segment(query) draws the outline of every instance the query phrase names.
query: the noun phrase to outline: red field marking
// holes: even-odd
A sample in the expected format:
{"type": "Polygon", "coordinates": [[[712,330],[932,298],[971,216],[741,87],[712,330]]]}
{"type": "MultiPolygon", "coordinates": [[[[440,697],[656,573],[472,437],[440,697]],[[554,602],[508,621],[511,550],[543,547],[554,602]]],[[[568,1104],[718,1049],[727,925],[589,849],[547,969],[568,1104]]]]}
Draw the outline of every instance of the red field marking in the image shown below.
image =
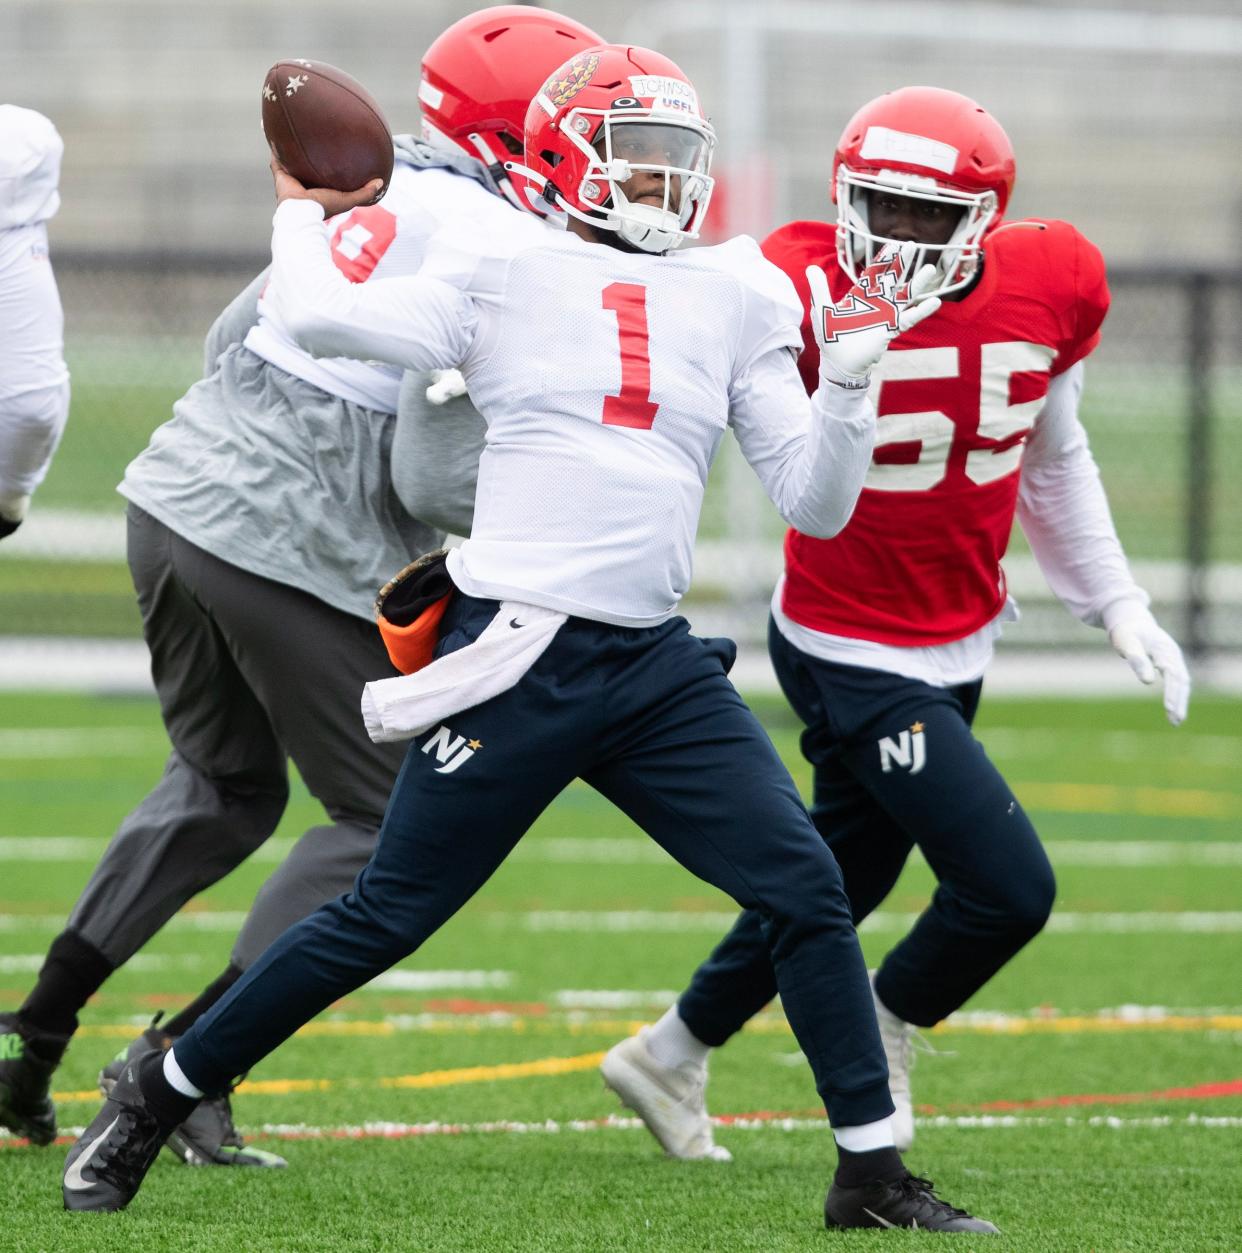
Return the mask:
{"type": "Polygon", "coordinates": [[[1188,1087],[1178,1087],[1142,1093],[1102,1094],[1072,1094],[1017,1101],[997,1100],[974,1106],[942,1107],[918,1106],[920,1113],[934,1114],[953,1112],[998,1112],[1032,1109],[1100,1105],[1120,1105],[1137,1103],[1242,1096],[1242,1079],[1201,1084],[1188,1087]]]}

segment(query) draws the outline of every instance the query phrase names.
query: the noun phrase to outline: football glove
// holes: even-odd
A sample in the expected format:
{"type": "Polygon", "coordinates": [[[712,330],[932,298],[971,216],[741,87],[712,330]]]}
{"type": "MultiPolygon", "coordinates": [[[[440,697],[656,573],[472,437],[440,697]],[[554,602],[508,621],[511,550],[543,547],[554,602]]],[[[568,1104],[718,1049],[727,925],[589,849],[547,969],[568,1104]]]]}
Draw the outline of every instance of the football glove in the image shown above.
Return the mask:
{"type": "Polygon", "coordinates": [[[431,370],[431,383],[426,389],[425,395],[428,402],[436,406],[441,406],[453,399],[467,394],[468,389],[463,376],[457,369],[431,370]]]}
{"type": "Polygon", "coordinates": [[[921,267],[911,279],[907,273],[918,252],[917,244],[906,244],[899,247],[888,245],[840,301],[833,302],[824,270],[817,266],[808,266],[806,270],[812,301],[812,326],[820,350],[821,372],[834,382],[848,386],[862,385],[894,337],[934,314],[941,304],[940,298],[925,295],[937,281],[937,266],[929,264],[921,267]]]}
{"type": "Polygon", "coordinates": [[[447,550],[439,549],[422,556],[402,569],[379,590],[375,603],[377,625],[393,666],[402,674],[414,673],[431,662],[439,636],[439,625],[455,589],[446,568],[447,550]]]}
{"type": "Polygon", "coordinates": [[[1124,616],[1110,625],[1108,635],[1114,648],[1143,683],[1152,684],[1159,672],[1163,682],[1163,705],[1169,722],[1175,727],[1184,721],[1187,713],[1191,682],[1181,649],[1173,638],[1159,626],[1151,612],[1133,606],[1124,616]]]}

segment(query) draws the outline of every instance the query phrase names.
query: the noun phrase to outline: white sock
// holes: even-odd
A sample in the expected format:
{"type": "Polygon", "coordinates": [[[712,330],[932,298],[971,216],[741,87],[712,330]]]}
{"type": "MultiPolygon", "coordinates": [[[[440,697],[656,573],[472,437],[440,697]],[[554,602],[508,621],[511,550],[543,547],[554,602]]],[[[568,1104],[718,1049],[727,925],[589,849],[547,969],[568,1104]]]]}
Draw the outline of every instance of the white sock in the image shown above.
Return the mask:
{"type": "Polygon", "coordinates": [[[645,1032],[643,1038],[645,1046],[654,1059],[662,1065],[672,1068],[688,1063],[700,1068],[705,1066],[712,1047],[703,1043],[686,1027],[677,1010],[677,1006],[673,1005],[656,1024],[645,1032]]]}
{"type": "Polygon", "coordinates": [[[164,1052],[163,1069],[164,1078],[173,1089],[184,1096],[201,1099],[205,1094],[199,1089],[193,1085],[184,1073],[176,1060],[173,1047],[164,1052]]]}
{"type": "Polygon", "coordinates": [[[840,1147],[850,1152],[860,1153],[888,1147],[895,1147],[895,1140],[892,1125],[892,1115],[868,1124],[833,1128],[834,1139],[840,1147]]]}

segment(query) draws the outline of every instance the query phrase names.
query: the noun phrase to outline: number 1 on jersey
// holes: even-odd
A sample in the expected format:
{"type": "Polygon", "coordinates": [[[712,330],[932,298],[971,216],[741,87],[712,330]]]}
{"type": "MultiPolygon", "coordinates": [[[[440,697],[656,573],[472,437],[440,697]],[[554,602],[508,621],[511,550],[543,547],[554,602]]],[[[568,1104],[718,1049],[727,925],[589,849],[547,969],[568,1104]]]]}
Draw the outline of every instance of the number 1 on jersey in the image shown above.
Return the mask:
{"type": "Polygon", "coordinates": [[[606,287],[602,294],[603,308],[616,312],[621,360],[621,394],[605,396],[602,421],[607,424],[639,429],[651,429],[658,407],[650,398],[651,378],[648,326],[646,308],[646,288],[639,284],[616,282],[606,287]]]}

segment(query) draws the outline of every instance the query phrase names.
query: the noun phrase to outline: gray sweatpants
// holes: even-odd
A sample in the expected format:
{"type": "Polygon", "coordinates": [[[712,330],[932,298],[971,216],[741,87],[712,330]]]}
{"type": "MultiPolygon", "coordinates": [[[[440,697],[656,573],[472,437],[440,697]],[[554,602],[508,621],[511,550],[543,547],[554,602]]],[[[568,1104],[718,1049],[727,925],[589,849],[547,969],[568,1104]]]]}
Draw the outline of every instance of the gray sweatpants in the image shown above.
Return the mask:
{"type": "Polygon", "coordinates": [[[307,787],[323,806],[331,822],[307,830],[258,894],[235,945],[232,961],[244,969],[286,928],[345,890],[368,860],[406,745],[370,742],[358,707],[365,682],[395,674],[375,627],[296,589],[249,573],[204,552],[131,503],[128,514],[128,557],[152,662],[153,677],[172,750],[159,783],[121,825],[74,908],[68,925],[117,965],[124,963],[189,900],[237,866],[272,834],[288,801],[287,758],[292,758],[307,787]]]}

